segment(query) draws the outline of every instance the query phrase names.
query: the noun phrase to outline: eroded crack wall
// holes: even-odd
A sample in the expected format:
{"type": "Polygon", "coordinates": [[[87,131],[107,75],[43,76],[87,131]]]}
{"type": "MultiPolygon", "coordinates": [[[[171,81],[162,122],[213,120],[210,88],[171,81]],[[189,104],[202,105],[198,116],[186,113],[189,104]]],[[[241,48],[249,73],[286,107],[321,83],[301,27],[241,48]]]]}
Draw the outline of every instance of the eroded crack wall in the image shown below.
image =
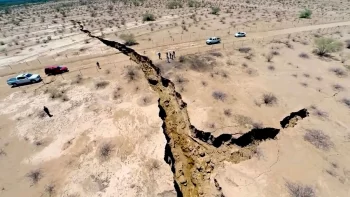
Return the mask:
{"type": "Polygon", "coordinates": [[[210,196],[214,194],[220,194],[222,191],[215,191],[218,187],[216,181],[215,187],[210,185],[210,175],[216,165],[220,165],[224,160],[237,163],[251,158],[254,154],[260,141],[274,138],[281,130],[272,128],[254,129],[238,138],[234,138],[229,134],[224,134],[218,137],[212,136],[209,132],[201,131],[195,128],[190,122],[186,104],[179,93],[175,91],[174,83],[162,76],[159,68],[155,66],[149,58],[141,55],[125,45],[114,41],[106,40],[100,37],[91,35],[90,31],[84,29],[82,25],[79,23],[81,31],[87,34],[91,37],[99,40],[106,45],[116,49],[130,57],[130,59],[139,65],[150,86],[159,96],[158,104],[159,110],[159,117],[163,120],[162,128],[167,141],[164,160],[169,164],[174,175],[174,184],[179,196],[191,197],[198,196],[210,196]]]}

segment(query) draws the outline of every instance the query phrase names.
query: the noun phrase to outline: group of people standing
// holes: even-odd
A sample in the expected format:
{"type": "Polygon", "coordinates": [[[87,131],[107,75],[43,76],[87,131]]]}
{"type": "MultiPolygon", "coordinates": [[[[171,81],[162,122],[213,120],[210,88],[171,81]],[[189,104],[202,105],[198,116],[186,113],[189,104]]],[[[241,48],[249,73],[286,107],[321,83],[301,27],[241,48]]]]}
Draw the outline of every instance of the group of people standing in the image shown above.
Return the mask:
{"type": "MultiPolygon", "coordinates": [[[[166,55],[167,62],[170,63],[170,58],[171,60],[175,59],[175,51],[169,51],[165,53],[166,55]]],[[[161,54],[159,51],[157,54],[160,60],[163,58],[161,58],[161,54]]]]}

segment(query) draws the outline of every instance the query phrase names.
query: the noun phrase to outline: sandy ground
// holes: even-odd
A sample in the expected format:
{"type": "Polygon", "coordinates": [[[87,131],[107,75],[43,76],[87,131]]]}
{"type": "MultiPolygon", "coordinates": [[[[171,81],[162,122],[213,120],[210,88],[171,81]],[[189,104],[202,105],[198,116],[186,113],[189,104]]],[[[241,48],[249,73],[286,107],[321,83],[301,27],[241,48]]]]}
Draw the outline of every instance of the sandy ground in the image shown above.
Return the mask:
{"type": "MultiPolygon", "coordinates": [[[[342,102],[350,97],[348,48],[333,54],[333,58],[320,58],[312,53],[315,34],[334,38],[341,41],[349,40],[348,3],[333,1],[318,1],[318,6],[322,5],[323,9],[314,8],[312,20],[299,22],[296,16],[301,6],[293,3],[278,4],[274,2],[240,1],[233,3],[222,1],[220,16],[209,15],[209,6],[196,9],[198,24],[193,19],[194,8],[166,9],[163,1],[160,9],[142,7],[142,11],[152,11],[158,16],[156,21],[143,23],[134,7],[126,8],[115,16],[109,16],[105,3],[98,5],[96,21],[89,23],[95,34],[101,33],[97,20],[112,20],[120,14],[126,21],[126,25],[103,27],[107,39],[120,40],[119,35],[123,32],[134,33],[139,44],[133,48],[152,58],[161,69],[164,76],[172,80],[188,106],[191,123],[201,130],[209,131],[216,136],[225,133],[246,133],[256,124],[280,129],[279,121],[292,112],[306,107],[311,114],[292,128],[282,129],[276,139],[263,142],[255,156],[249,160],[236,164],[225,162],[212,174],[212,178],[217,180],[225,196],[295,196],[287,183],[311,188],[316,196],[350,196],[350,174],[349,161],[350,123],[349,105],[342,102]],[[202,70],[194,69],[188,61],[180,62],[178,57],[196,53],[213,63],[202,70]],[[316,130],[325,134],[329,148],[318,147],[306,140],[305,135],[316,130]],[[177,58],[169,64],[162,60],[157,60],[156,52],[177,49],[177,58]],[[204,39],[214,34],[223,38],[222,45],[205,46],[204,39]],[[272,106],[261,104],[262,94],[271,93],[278,99],[272,106]],[[237,40],[232,39],[232,33],[244,27],[249,37],[237,40]],[[225,100],[216,100],[213,96],[214,91],[226,94],[225,100]],[[265,56],[272,51],[278,51],[268,63],[265,56]],[[252,47],[249,53],[238,52],[240,47],[252,47]],[[345,74],[337,75],[330,70],[338,68],[345,74]],[[183,30],[182,24],[183,19],[189,31],[183,30]],[[308,58],[300,58],[301,53],[307,54],[308,58]],[[250,6],[258,8],[252,14],[250,6]],[[229,13],[226,9],[233,10],[233,16],[229,13]],[[293,46],[288,48],[286,41],[293,46]]],[[[72,26],[71,19],[93,20],[85,5],[74,10],[82,15],[71,14],[75,8],[70,8],[64,23],[50,12],[44,13],[46,28],[42,28],[39,17],[30,25],[31,17],[26,17],[19,27],[9,23],[1,29],[1,39],[6,43],[0,49],[6,48],[7,54],[2,53],[0,57],[1,70],[0,135],[0,196],[160,196],[165,197],[176,196],[171,169],[163,160],[166,141],[162,132],[161,121],[158,115],[157,96],[149,87],[140,70],[124,56],[104,46],[96,40],[84,41],[88,38],[72,26]],[[46,82],[15,88],[6,86],[6,79],[24,70],[41,74],[46,82]],[[43,67],[52,64],[67,64],[72,72],[59,76],[44,77],[43,67]],[[9,46],[18,35],[25,45],[21,51],[16,44],[9,46]],[[35,39],[43,39],[52,34],[51,42],[36,44],[35,39]],[[50,118],[43,114],[43,106],[47,106],[54,115],[50,118]],[[37,182],[29,175],[39,171],[37,182]],[[95,69],[96,60],[102,64],[102,70],[95,69]],[[136,75],[132,80],[127,76],[131,69],[136,75]],[[66,32],[53,34],[62,28],[65,23],[66,32]],[[52,24],[52,20],[57,20],[59,24],[52,24]]],[[[40,10],[48,11],[57,4],[45,4],[26,8],[34,13],[40,10]]],[[[113,9],[120,10],[121,4],[116,4],[113,9]]],[[[12,11],[20,13],[22,8],[12,11]]],[[[10,19],[2,19],[1,24],[10,19]]]]}

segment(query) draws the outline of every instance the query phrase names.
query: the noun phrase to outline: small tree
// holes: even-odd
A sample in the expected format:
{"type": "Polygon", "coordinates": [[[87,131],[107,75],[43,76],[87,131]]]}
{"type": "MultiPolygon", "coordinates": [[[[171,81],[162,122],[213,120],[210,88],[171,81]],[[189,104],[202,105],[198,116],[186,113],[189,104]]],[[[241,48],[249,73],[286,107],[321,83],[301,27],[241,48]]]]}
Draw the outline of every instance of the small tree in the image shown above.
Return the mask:
{"type": "Polygon", "coordinates": [[[339,41],[335,40],[331,38],[326,38],[323,37],[315,39],[315,44],[316,46],[315,53],[320,56],[324,56],[328,54],[329,53],[336,52],[341,50],[343,46],[343,43],[339,41]]]}
{"type": "Polygon", "coordinates": [[[309,18],[307,19],[311,18],[312,12],[312,11],[308,9],[304,9],[304,10],[300,12],[299,18],[309,18]]]}
{"type": "Polygon", "coordinates": [[[143,21],[155,21],[155,16],[153,14],[149,13],[145,13],[143,16],[143,21]]]}
{"type": "Polygon", "coordinates": [[[218,15],[219,15],[220,9],[219,7],[212,7],[211,10],[212,8],[211,14],[218,15]]]}
{"type": "Polygon", "coordinates": [[[125,42],[124,44],[128,46],[131,46],[137,44],[134,34],[122,34],[121,33],[120,38],[124,40],[125,42]]]}

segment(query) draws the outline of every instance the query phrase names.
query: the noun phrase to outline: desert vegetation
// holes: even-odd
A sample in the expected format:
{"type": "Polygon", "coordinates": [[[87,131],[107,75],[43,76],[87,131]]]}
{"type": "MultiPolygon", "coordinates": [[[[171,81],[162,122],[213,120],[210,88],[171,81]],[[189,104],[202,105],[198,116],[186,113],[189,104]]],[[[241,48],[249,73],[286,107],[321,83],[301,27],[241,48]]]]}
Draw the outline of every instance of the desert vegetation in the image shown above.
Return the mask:
{"type": "Polygon", "coordinates": [[[333,143],[328,135],[324,134],[324,132],[320,130],[308,130],[305,134],[304,136],[304,140],[307,141],[313,145],[317,148],[324,150],[328,150],[333,147],[333,143]]]}

